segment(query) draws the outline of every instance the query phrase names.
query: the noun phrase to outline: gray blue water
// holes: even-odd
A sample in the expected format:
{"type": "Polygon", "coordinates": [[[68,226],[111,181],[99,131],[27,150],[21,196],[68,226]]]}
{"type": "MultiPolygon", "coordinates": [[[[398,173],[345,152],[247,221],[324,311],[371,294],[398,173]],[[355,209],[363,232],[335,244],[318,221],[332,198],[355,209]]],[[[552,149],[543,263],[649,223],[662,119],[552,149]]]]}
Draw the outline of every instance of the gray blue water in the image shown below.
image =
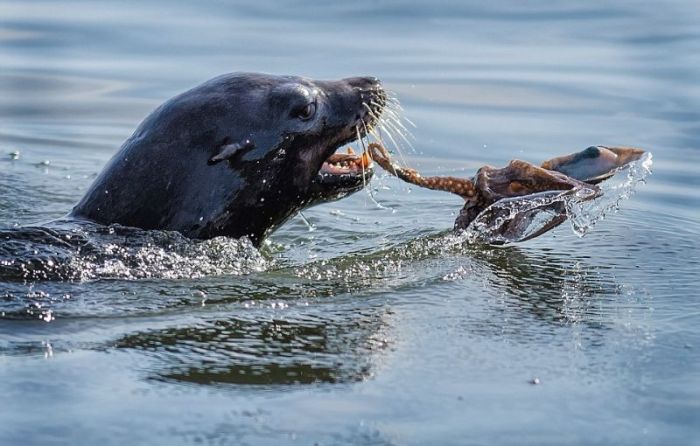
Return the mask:
{"type": "MultiPolygon", "coordinates": [[[[429,174],[469,176],[482,164],[503,165],[514,157],[536,162],[596,144],[640,146],[654,152],[653,175],[581,239],[566,225],[531,241],[502,247],[466,243],[449,232],[461,204],[459,198],[409,187],[380,174],[366,192],[304,212],[314,231],[298,217],[284,225],[259,252],[243,242],[217,239],[200,245],[167,233],[137,234],[124,229],[105,233],[97,240],[79,232],[72,241],[54,240],[57,258],[76,244],[84,247],[83,254],[49,269],[55,257],[29,252],[23,281],[5,264],[0,275],[0,445],[135,445],[139,444],[374,445],[683,445],[700,444],[700,194],[700,3],[693,0],[662,2],[408,2],[354,1],[350,3],[181,1],[129,2],[4,0],[0,5],[0,232],[61,218],[81,196],[108,159],[148,112],[171,96],[220,73],[241,70],[331,78],[375,74],[398,96],[413,127],[412,147],[400,140],[407,163],[429,174]],[[46,275],[31,274],[40,263],[46,275]]],[[[38,229],[25,229],[29,237],[50,237],[38,229]]]]}

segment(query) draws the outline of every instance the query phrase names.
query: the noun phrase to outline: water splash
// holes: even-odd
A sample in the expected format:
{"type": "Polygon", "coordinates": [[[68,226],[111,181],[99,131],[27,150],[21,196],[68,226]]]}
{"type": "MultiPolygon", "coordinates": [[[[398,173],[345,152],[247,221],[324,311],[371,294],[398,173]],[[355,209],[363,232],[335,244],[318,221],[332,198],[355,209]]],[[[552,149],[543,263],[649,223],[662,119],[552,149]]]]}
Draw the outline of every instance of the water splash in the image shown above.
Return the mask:
{"type": "Polygon", "coordinates": [[[652,154],[647,152],[641,158],[613,171],[613,176],[600,184],[600,189],[581,187],[566,191],[551,191],[500,200],[481,212],[470,224],[463,233],[469,242],[510,243],[524,241],[540,235],[568,220],[574,233],[581,237],[590,231],[598,221],[603,220],[608,213],[618,211],[622,201],[632,196],[638,184],[643,183],[651,172],[652,154]]]}
{"type": "Polygon", "coordinates": [[[573,232],[581,237],[590,231],[597,222],[604,219],[607,214],[619,211],[621,203],[632,196],[635,192],[638,184],[646,182],[646,178],[651,174],[652,161],[653,157],[651,153],[647,152],[638,160],[630,163],[617,169],[614,176],[600,185],[602,193],[600,197],[589,202],[573,200],[566,201],[567,207],[566,211],[573,232]],[[626,175],[621,174],[626,171],[626,175]]]}
{"type": "Polygon", "coordinates": [[[167,279],[195,278],[213,275],[237,275],[265,269],[269,261],[246,239],[233,239],[222,237],[206,240],[191,240],[173,231],[147,231],[115,225],[107,227],[85,222],[65,222],[59,222],[53,228],[41,227],[28,227],[0,232],[0,279],[14,281],[35,281],[50,280],[83,281],[102,279],[128,279],[160,278],[167,279]]]}
{"type": "Polygon", "coordinates": [[[154,278],[167,279],[196,278],[214,275],[239,275],[265,269],[266,261],[257,249],[246,239],[233,239],[222,237],[201,241],[193,241],[179,235],[164,234],[155,234],[155,242],[150,241],[142,245],[129,245],[110,243],[99,245],[96,251],[88,255],[79,255],[72,258],[66,267],[81,281],[105,278],[134,279],[154,278]]]}

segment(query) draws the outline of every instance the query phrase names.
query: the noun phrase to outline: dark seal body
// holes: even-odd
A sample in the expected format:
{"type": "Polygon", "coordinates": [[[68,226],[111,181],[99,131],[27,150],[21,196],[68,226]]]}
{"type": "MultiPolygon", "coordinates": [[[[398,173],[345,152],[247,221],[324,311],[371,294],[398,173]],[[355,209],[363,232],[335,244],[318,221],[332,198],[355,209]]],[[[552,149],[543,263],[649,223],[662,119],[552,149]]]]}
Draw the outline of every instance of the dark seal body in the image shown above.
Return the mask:
{"type": "Polygon", "coordinates": [[[338,198],[360,189],[364,183],[363,177],[352,171],[341,175],[331,175],[322,171],[323,164],[340,146],[353,140],[373,125],[384,103],[384,93],[376,79],[362,77],[331,81],[316,81],[305,78],[248,73],[234,73],[217,77],[167,101],[148,116],[107,165],[86,194],[73,210],[71,216],[108,224],[114,223],[146,229],[174,230],[192,238],[209,238],[217,236],[249,237],[256,243],[301,209],[319,202],[338,198]]]}

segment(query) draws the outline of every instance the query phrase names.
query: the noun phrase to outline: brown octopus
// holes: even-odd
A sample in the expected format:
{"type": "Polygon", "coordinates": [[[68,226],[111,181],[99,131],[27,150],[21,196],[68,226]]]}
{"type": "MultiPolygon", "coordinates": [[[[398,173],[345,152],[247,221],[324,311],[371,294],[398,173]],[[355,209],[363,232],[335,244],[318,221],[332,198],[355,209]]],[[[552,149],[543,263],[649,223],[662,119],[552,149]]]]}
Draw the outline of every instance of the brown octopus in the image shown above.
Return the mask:
{"type": "MultiPolygon", "coordinates": [[[[593,192],[584,199],[593,199],[600,193],[596,184],[612,176],[617,169],[640,158],[645,152],[638,148],[593,146],[580,152],[551,159],[537,166],[523,160],[512,160],[504,169],[487,166],[480,168],[472,179],[468,179],[449,176],[436,176],[424,177],[415,169],[399,166],[393,161],[384,147],[377,143],[370,143],[367,149],[371,158],[388,172],[406,182],[425,188],[450,192],[461,196],[466,202],[455,222],[454,229],[466,229],[469,225],[480,213],[499,200],[550,191],[564,191],[582,188],[593,192]]],[[[534,238],[567,220],[564,205],[561,201],[552,203],[547,210],[554,212],[554,218],[536,231],[519,240],[534,238]]],[[[502,230],[506,232],[522,225],[522,219],[533,219],[534,213],[516,216],[510,225],[506,224],[502,230]]]]}

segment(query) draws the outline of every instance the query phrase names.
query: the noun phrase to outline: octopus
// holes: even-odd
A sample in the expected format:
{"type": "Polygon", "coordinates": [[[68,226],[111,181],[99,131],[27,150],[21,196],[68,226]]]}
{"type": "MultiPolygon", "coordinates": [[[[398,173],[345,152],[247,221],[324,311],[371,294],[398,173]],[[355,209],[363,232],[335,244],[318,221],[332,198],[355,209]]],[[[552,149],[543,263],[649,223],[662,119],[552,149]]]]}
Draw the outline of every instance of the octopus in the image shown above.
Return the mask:
{"type": "MultiPolygon", "coordinates": [[[[545,161],[538,166],[522,160],[513,160],[503,168],[488,166],[481,167],[471,179],[449,176],[423,176],[415,169],[399,166],[381,144],[374,142],[367,145],[368,156],[387,172],[410,184],[429,189],[449,192],[460,196],[466,201],[454,224],[454,230],[465,230],[483,212],[498,201],[553,191],[586,191],[582,199],[591,200],[601,195],[599,183],[611,177],[620,169],[643,156],[645,151],[640,148],[592,146],[580,152],[558,157],[545,161]]],[[[564,222],[567,216],[563,201],[553,201],[544,207],[510,217],[500,228],[506,239],[528,240],[542,234],[564,222]],[[551,216],[539,228],[522,238],[515,234],[535,218],[537,213],[547,210],[551,216]]]]}

